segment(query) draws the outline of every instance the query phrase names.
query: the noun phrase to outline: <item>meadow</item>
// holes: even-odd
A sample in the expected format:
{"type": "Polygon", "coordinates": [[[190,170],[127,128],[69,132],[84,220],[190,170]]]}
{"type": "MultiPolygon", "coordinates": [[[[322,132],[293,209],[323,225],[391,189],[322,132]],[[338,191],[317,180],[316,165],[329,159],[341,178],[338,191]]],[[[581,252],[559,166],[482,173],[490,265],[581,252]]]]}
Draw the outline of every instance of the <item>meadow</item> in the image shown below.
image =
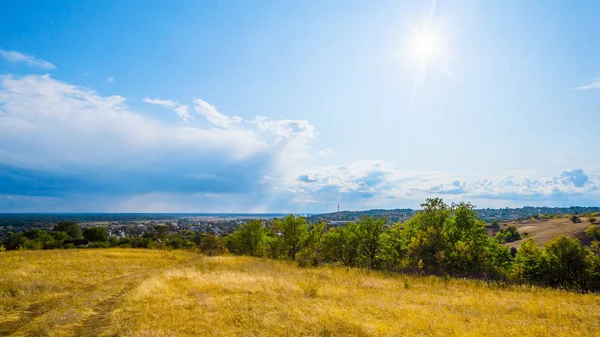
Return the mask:
{"type": "Polygon", "coordinates": [[[252,257],[226,256],[209,257],[185,250],[114,249],[25,251],[0,251],[0,336],[483,336],[596,336],[600,330],[600,296],[525,285],[508,285],[481,281],[430,276],[413,276],[351,268],[323,266],[316,268],[300,268],[294,262],[252,257]]]}

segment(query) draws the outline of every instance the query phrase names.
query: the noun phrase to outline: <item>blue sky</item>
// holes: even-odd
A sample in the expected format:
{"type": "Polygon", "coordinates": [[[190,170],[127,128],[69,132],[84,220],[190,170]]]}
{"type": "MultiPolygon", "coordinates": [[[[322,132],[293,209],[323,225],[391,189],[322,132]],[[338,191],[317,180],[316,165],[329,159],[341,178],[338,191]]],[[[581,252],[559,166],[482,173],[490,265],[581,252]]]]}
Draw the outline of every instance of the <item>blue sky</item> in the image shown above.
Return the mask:
{"type": "Polygon", "coordinates": [[[600,205],[600,156],[597,126],[600,122],[600,3],[596,1],[440,1],[436,3],[409,1],[252,1],[96,1],[92,2],[4,1],[0,8],[0,212],[323,212],[344,209],[415,207],[427,197],[441,196],[448,201],[469,200],[479,207],[510,207],[526,205],[600,205]]]}

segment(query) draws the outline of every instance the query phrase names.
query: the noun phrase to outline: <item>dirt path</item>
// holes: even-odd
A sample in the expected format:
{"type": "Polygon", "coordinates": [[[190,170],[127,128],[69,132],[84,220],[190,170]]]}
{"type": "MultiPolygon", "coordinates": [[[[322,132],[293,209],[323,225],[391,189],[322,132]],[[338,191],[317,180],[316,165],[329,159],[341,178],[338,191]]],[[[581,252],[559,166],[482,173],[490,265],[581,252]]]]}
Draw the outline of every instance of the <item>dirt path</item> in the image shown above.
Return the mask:
{"type": "Polygon", "coordinates": [[[196,263],[202,258],[198,256],[183,263],[167,267],[159,267],[138,272],[120,275],[97,283],[88,285],[75,292],[65,294],[31,305],[21,312],[18,319],[0,324],[0,337],[15,336],[49,335],[60,330],[62,335],[83,336],[98,336],[109,325],[110,315],[118,306],[124,297],[138,285],[145,280],[163,271],[185,267],[196,263]]]}
{"type": "Polygon", "coordinates": [[[140,273],[136,275],[130,275],[129,277],[118,280],[118,291],[99,301],[92,307],[93,314],[86,318],[80,328],[75,331],[75,336],[99,336],[109,323],[110,315],[117,307],[120,303],[123,297],[132,290],[145,279],[158,272],[159,271],[147,271],[149,272],[140,273]]]}
{"type": "Polygon", "coordinates": [[[88,299],[93,298],[105,292],[107,287],[111,288],[117,285],[123,284],[124,288],[120,289],[119,294],[123,291],[127,290],[127,286],[132,287],[136,284],[136,280],[143,279],[149,274],[153,272],[158,272],[159,268],[153,270],[130,274],[120,275],[111,279],[84,287],[82,290],[66,295],[60,296],[41,302],[32,305],[23,311],[18,320],[4,323],[0,326],[0,336],[22,335],[23,334],[28,335],[25,330],[27,330],[29,324],[46,316],[61,308],[66,304],[78,299],[88,299]]]}
{"type": "Polygon", "coordinates": [[[186,267],[197,263],[200,257],[197,257],[184,264],[166,268],[155,269],[121,278],[118,285],[119,290],[111,293],[111,295],[96,303],[93,307],[93,314],[86,318],[80,328],[75,331],[75,336],[100,336],[103,331],[110,323],[110,316],[114,310],[118,307],[124,297],[137,286],[146,279],[150,278],[158,273],[162,271],[177,269],[186,267]]]}

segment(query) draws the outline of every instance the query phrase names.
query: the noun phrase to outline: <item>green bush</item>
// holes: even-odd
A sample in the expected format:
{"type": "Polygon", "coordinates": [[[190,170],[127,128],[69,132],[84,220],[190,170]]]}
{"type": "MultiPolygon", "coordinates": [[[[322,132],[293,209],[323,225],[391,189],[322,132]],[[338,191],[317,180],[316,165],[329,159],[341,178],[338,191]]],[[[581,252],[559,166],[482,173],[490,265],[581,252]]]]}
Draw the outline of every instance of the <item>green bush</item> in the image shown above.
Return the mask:
{"type": "Polygon", "coordinates": [[[491,228],[496,229],[501,227],[499,222],[496,220],[495,220],[488,226],[491,228]]]}
{"type": "Polygon", "coordinates": [[[584,232],[586,236],[593,240],[600,240],[600,227],[595,225],[590,225],[584,232]]]}
{"type": "Polygon", "coordinates": [[[105,227],[91,227],[89,228],[85,228],[83,231],[83,237],[87,240],[91,242],[108,242],[108,233],[105,227]]]}
{"type": "Polygon", "coordinates": [[[94,242],[90,244],[89,243],[88,248],[109,248],[110,246],[111,245],[107,242],[94,242]]]}
{"type": "Polygon", "coordinates": [[[518,230],[515,226],[511,225],[506,228],[499,231],[495,236],[497,240],[501,243],[512,242],[520,240],[522,237],[518,230]]]}
{"type": "Polygon", "coordinates": [[[72,221],[63,221],[58,223],[54,226],[53,231],[58,232],[65,232],[70,238],[74,240],[83,238],[82,233],[82,231],[80,227],[76,222],[72,221]]]}
{"type": "Polygon", "coordinates": [[[544,270],[543,280],[546,285],[576,290],[587,289],[588,275],[588,253],[583,245],[582,246],[577,238],[568,238],[564,236],[560,236],[545,245],[543,254],[544,270]]]}

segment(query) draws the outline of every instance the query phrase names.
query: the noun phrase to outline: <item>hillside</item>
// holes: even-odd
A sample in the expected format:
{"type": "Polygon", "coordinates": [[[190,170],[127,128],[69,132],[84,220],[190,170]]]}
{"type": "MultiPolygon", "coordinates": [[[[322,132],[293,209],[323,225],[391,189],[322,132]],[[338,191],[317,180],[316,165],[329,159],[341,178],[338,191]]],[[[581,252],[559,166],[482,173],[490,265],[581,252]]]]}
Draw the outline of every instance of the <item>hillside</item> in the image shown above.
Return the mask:
{"type": "Polygon", "coordinates": [[[569,218],[561,218],[559,219],[536,219],[513,221],[505,223],[502,227],[504,228],[510,225],[514,225],[524,237],[520,240],[508,243],[506,244],[512,247],[519,248],[522,242],[529,239],[532,239],[541,246],[553,239],[561,235],[577,238],[584,243],[589,244],[589,239],[585,236],[584,232],[590,225],[587,218],[582,218],[582,221],[578,223],[573,223],[569,218]]]}
{"type": "Polygon", "coordinates": [[[326,267],[303,270],[290,262],[244,257],[208,257],[185,251],[116,249],[100,250],[83,250],[23,251],[0,252],[0,336],[50,335],[61,336],[301,336],[425,336],[540,336],[594,336],[600,329],[600,296],[525,286],[503,286],[476,281],[430,277],[417,277],[352,269],[326,267]]]}

